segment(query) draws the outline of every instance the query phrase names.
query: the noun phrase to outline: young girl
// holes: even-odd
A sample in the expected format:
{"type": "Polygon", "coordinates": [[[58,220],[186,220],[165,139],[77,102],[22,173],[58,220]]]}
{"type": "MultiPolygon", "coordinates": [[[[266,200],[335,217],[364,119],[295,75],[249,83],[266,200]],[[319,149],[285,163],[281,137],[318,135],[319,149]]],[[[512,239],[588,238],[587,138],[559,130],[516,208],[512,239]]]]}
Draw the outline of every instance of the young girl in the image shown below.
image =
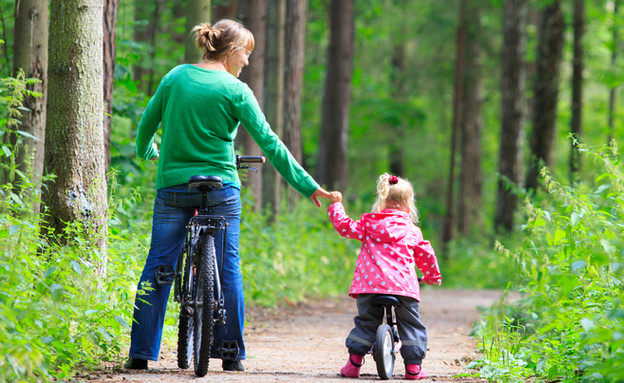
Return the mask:
{"type": "Polygon", "coordinates": [[[415,269],[415,264],[424,275],[422,281],[427,284],[441,285],[441,277],[434,251],[429,242],[424,240],[420,228],[415,225],[418,221],[418,212],[415,206],[413,187],[408,181],[392,175],[384,174],[379,177],[377,188],[377,200],[373,206],[372,213],[364,214],[359,221],[352,220],[344,211],[341,192],[332,192],[330,197],[331,205],[328,209],[330,220],[340,235],[362,241],[362,246],[359,253],[349,295],[357,299],[358,314],[354,319],[355,326],[345,341],[349,352],[349,359],[339,373],[344,377],[358,378],[364,357],[372,347],[375,337],[377,328],[382,322],[383,308],[370,306],[371,300],[375,294],[387,294],[396,296],[402,304],[396,310],[399,333],[402,343],[401,354],[405,363],[407,380],[425,379],[426,374],[421,364],[426,352],[427,342],[426,330],[418,313],[420,299],[418,278],[415,269]]]}

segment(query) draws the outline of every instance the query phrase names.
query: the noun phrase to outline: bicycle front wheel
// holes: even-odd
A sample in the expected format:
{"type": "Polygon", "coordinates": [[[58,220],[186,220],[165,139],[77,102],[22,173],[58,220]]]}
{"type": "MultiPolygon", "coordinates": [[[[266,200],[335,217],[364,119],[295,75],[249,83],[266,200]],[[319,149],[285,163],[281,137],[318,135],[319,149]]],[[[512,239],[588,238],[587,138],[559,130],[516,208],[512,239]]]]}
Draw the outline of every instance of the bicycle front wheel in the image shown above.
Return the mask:
{"type": "Polygon", "coordinates": [[[213,342],[214,316],[214,284],[216,257],[214,239],[212,235],[206,233],[201,235],[201,251],[198,263],[199,268],[197,277],[198,279],[196,294],[197,305],[198,309],[194,313],[194,348],[195,374],[200,377],[204,376],[207,374],[211,349],[213,342]]]}

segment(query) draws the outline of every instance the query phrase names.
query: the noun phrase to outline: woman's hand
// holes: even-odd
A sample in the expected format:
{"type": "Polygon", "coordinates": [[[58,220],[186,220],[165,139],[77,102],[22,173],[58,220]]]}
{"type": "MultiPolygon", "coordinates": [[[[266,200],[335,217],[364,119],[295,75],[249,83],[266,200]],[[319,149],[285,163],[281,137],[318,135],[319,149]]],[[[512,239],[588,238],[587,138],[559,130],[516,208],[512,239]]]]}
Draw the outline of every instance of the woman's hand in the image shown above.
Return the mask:
{"type": "Polygon", "coordinates": [[[329,199],[331,194],[322,188],[320,186],[312,195],[310,198],[315,204],[318,207],[322,207],[321,203],[318,199],[318,198],[322,198],[329,199]]]}

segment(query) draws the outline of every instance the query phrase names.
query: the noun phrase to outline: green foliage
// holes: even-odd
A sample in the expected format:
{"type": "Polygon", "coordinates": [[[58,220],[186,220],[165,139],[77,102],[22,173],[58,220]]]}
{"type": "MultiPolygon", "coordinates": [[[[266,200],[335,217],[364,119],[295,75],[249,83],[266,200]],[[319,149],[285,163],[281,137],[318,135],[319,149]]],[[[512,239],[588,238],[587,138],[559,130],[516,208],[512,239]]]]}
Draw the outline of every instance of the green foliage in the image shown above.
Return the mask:
{"type": "Polygon", "coordinates": [[[271,216],[265,213],[253,213],[250,205],[245,207],[242,221],[240,250],[242,267],[245,283],[246,299],[253,304],[274,306],[284,302],[299,302],[308,298],[340,295],[347,292],[352,279],[355,262],[359,248],[359,242],[345,240],[336,233],[325,213],[325,208],[319,209],[308,200],[299,199],[295,204],[282,206],[282,214],[273,223],[271,216]]]}
{"type": "Polygon", "coordinates": [[[482,338],[481,347],[485,355],[476,365],[481,366],[482,376],[495,381],[523,381],[530,375],[546,381],[592,381],[611,382],[624,380],[624,311],[622,307],[624,292],[622,287],[624,243],[622,236],[624,221],[624,177],[621,157],[613,147],[597,152],[583,148],[586,158],[594,161],[600,169],[592,182],[571,187],[560,185],[543,170],[548,197],[533,204],[527,204],[529,219],[524,228],[523,242],[512,252],[499,245],[500,251],[513,259],[519,270],[516,287],[522,294],[521,299],[512,304],[493,308],[479,332],[482,338]]]}

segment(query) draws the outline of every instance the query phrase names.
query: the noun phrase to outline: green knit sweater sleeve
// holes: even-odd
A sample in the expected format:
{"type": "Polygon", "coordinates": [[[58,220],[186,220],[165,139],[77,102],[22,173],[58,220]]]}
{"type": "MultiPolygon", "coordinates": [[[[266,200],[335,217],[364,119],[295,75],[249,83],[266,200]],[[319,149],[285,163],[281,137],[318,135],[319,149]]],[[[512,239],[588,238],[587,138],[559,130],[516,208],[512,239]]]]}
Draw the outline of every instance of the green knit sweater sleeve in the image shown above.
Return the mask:
{"type": "Polygon", "coordinates": [[[150,160],[158,157],[158,153],[153,147],[153,143],[154,137],[160,125],[162,117],[163,101],[163,83],[165,82],[166,76],[154,95],[150,100],[140,120],[136,140],[136,153],[138,157],[146,160],[150,160]]]}
{"type": "Polygon", "coordinates": [[[238,115],[236,116],[241,123],[261,149],[264,154],[274,167],[291,186],[301,194],[308,198],[318,189],[319,185],[303,168],[295,159],[285,145],[271,129],[262,112],[252,91],[246,84],[241,82],[240,85],[240,90],[234,100],[238,115]]]}

